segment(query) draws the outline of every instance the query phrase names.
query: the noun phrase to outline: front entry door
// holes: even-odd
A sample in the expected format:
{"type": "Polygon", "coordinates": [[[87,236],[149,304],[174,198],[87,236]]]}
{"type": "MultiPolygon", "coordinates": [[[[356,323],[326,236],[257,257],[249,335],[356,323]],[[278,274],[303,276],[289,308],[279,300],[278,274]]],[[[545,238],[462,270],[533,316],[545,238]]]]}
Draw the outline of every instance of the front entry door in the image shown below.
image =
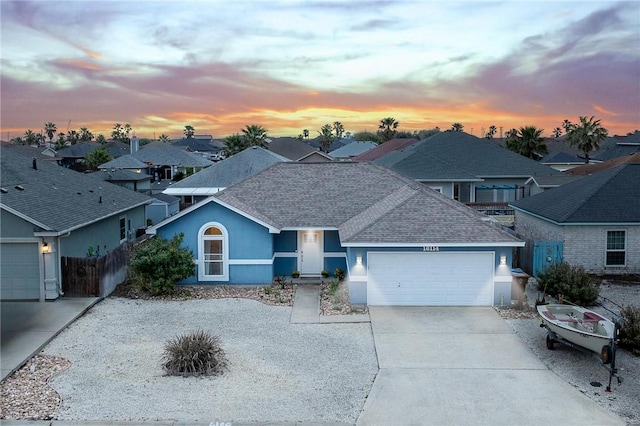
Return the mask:
{"type": "Polygon", "coordinates": [[[299,231],[299,245],[300,249],[299,256],[300,271],[302,275],[320,275],[322,268],[322,231],[299,231]]]}

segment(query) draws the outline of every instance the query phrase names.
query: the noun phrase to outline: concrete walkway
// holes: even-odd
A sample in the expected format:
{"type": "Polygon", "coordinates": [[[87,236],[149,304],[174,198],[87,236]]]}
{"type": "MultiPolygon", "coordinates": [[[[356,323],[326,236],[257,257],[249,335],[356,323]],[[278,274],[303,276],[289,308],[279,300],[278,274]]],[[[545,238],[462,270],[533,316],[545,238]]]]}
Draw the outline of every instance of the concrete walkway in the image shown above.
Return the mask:
{"type": "Polygon", "coordinates": [[[370,322],[369,314],[337,315],[326,316],[320,314],[320,284],[298,284],[296,291],[291,316],[290,323],[295,324],[341,323],[355,323],[370,322]]]}
{"type": "Polygon", "coordinates": [[[40,302],[12,302],[6,301],[0,302],[1,325],[0,356],[1,381],[17,370],[29,359],[36,354],[60,332],[84,313],[101,299],[100,298],[62,298],[54,301],[40,302]]]}
{"type": "Polygon", "coordinates": [[[370,307],[371,322],[380,369],[357,422],[358,426],[398,424],[409,425],[433,424],[438,425],[580,425],[624,425],[624,421],[591,400],[547,368],[492,308],[382,307],[370,307]]]}

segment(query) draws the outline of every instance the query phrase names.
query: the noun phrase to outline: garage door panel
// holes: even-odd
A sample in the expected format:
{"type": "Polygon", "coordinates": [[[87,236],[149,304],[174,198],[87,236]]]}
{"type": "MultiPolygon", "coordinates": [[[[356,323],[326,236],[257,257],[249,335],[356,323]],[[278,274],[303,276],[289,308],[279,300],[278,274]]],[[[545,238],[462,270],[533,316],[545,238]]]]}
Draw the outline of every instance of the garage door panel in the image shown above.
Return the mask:
{"type": "Polygon", "coordinates": [[[40,275],[38,243],[2,243],[0,246],[0,259],[3,261],[0,269],[0,299],[5,300],[32,300],[40,298],[40,275]]]}
{"type": "Polygon", "coordinates": [[[368,253],[368,304],[373,305],[416,305],[445,306],[449,305],[484,306],[493,305],[493,268],[494,258],[492,252],[447,252],[429,253],[415,252],[403,253],[399,252],[391,253],[368,253]]]}

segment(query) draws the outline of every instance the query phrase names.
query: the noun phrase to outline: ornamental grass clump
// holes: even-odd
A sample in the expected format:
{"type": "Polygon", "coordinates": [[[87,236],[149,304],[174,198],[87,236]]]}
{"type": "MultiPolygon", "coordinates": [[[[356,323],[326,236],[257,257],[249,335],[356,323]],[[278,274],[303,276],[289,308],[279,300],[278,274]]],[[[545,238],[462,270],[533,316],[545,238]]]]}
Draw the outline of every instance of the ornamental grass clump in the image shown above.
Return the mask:
{"type": "Polygon", "coordinates": [[[572,266],[566,263],[558,263],[550,266],[541,273],[537,278],[538,284],[538,288],[548,294],[558,299],[582,306],[591,306],[596,305],[600,291],[600,285],[599,281],[587,273],[582,266],[572,266]]]}
{"type": "Polygon", "coordinates": [[[219,375],[223,373],[228,367],[228,362],[224,351],[221,346],[221,342],[220,338],[205,331],[200,330],[198,331],[182,335],[171,340],[166,343],[163,358],[163,367],[169,375],[184,376],[219,375]]]}

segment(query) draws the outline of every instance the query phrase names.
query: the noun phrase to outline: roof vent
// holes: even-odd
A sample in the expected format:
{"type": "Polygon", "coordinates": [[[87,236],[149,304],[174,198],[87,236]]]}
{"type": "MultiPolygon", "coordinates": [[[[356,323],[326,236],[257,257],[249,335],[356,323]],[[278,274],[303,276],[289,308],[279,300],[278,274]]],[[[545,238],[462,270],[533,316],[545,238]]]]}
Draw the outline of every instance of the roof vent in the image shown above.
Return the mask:
{"type": "Polygon", "coordinates": [[[8,193],[8,190],[5,188],[0,188],[0,192],[4,194],[8,193]]]}
{"type": "Polygon", "coordinates": [[[24,187],[21,185],[17,185],[16,184],[15,189],[22,191],[24,191],[24,187]]]}

